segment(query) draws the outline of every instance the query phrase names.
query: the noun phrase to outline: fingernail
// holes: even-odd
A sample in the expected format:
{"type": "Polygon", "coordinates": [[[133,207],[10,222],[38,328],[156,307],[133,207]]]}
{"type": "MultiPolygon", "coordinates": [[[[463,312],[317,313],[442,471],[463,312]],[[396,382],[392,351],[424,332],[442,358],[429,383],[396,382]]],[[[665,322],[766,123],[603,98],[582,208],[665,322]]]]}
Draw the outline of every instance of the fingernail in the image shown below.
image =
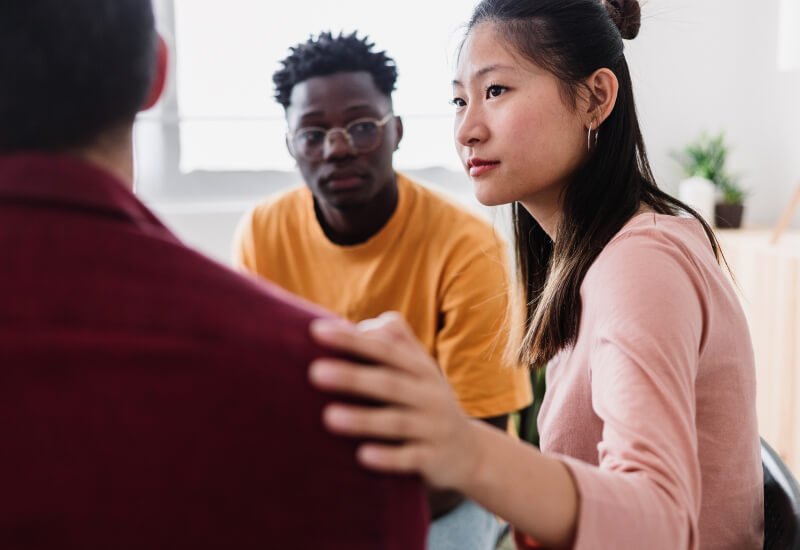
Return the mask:
{"type": "Polygon", "coordinates": [[[309,329],[311,334],[314,336],[322,337],[326,337],[340,332],[348,327],[347,323],[340,320],[320,318],[311,321],[309,329]]]}
{"type": "Polygon", "coordinates": [[[357,454],[357,459],[362,465],[367,466],[372,466],[379,463],[380,456],[378,452],[372,447],[368,445],[362,445],[358,447],[356,454],[357,454]]]}
{"type": "Polygon", "coordinates": [[[310,332],[313,334],[322,334],[330,332],[331,327],[331,322],[325,319],[313,319],[310,324],[310,332]]]}
{"type": "Polygon", "coordinates": [[[332,370],[328,366],[321,362],[317,361],[312,362],[309,368],[309,378],[314,382],[324,382],[330,380],[332,370]]]}
{"type": "Polygon", "coordinates": [[[324,419],[327,424],[330,425],[338,426],[346,423],[347,413],[340,408],[334,405],[326,407],[323,413],[324,419]]]}

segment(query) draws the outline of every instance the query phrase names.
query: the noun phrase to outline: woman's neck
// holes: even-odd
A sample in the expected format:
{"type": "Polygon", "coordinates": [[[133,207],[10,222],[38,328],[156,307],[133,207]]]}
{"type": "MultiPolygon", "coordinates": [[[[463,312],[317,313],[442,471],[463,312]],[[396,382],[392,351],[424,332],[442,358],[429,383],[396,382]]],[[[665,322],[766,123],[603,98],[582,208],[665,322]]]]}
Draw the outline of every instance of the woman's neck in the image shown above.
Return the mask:
{"type": "MultiPolygon", "coordinates": [[[[541,200],[537,197],[536,201],[522,201],[522,204],[550,238],[555,243],[557,229],[563,215],[563,209],[560,201],[552,201],[546,202],[541,200]]],[[[631,218],[644,213],[653,213],[656,211],[652,207],[644,203],[640,203],[638,208],[631,218]]]]}
{"type": "Polygon", "coordinates": [[[520,202],[541,227],[550,238],[551,240],[555,241],[556,232],[563,214],[563,200],[560,186],[553,186],[549,188],[538,192],[535,196],[525,199],[520,202]]]}

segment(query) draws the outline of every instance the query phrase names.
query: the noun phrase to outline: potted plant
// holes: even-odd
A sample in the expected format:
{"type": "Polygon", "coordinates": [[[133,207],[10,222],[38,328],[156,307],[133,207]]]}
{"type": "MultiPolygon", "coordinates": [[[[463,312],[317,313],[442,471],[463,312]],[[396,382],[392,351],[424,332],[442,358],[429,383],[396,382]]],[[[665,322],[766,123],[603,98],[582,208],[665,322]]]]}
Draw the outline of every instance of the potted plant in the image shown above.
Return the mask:
{"type": "Polygon", "coordinates": [[[744,208],[743,201],[747,192],[732,182],[720,184],[722,200],[715,205],[715,223],[718,228],[740,228],[744,208]]]}
{"type": "MultiPolygon", "coordinates": [[[[743,201],[747,192],[738,185],[737,178],[726,170],[726,163],[730,149],[723,132],[715,136],[703,135],[698,140],[687,145],[676,157],[688,179],[681,183],[681,187],[686,189],[687,202],[694,206],[693,202],[701,206],[698,210],[707,217],[707,221],[711,221],[709,200],[715,203],[713,207],[715,226],[722,228],[740,227],[743,210],[743,201]],[[697,178],[701,178],[711,183],[715,187],[713,199],[709,198],[708,191],[702,188],[697,178]]],[[[684,199],[682,190],[680,198],[684,199]]]]}

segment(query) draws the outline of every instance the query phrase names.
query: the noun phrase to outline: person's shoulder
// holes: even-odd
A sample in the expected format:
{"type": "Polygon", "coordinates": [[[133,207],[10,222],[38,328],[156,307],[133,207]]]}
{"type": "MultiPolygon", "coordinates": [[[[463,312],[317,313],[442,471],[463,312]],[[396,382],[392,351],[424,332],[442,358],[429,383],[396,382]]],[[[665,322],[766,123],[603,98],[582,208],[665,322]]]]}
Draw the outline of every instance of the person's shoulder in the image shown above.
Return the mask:
{"type": "Polygon", "coordinates": [[[599,256],[598,260],[610,259],[631,256],[671,256],[677,258],[697,260],[715,260],[711,243],[700,222],[694,218],[652,213],[650,212],[637,215],[627,222],[623,227],[609,242],[599,256]]]}
{"type": "Polygon", "coordinates": [[[456,218],[487,227],[490,225],[486,219],[482,214],[478,213],[477,209],[471,208],[461,203],[454,197],[430,184],[424,184],[399,174],[397,179],[403,182],[408,189],[416,196],[417,200],[420,204],[428,209],[434,209],[440,213],[439,220],[443,216],[449,218],[456,218]]]}
{"type": "Polygon", "coordinates": [[[698,240],[708,242],[702,225],[696,218],[650,212],[645,212],[636,215],[629,220],[612,239],[609,244],[629,238],[651,238],[674,241],[687,239],[694,241],[698,240]]]}
{"type": "Polygon", "coordinates": [[[287,190],[275,193],[264,198],[253,207],[248,214],[254,225],[262,225],[273,221],[289,219],[297,219],[298,215],[304,210],[309,199],[310,192],[306,186],[298,185],[287,190]]]}
{"type": "Polygon", "coordinates": [[[399,175],[407,187],[416,196],[415,205],[418,215],[426,220],[426,233],[432,238],[443,238],[454,242],[463,241],[474,243],[479,243],[485,246],[504,246],[503,240],[496,229],[483,213],[479,212],[477,207],[470,207],[461,203],[454,197],[442,191],[415,181],[403,175],[399,175]]]}
{"type": "Polygon", "coordinates": [[[717,277],[720,271],[708,237],[697,219],[650,213],[644,213],[634,217],[608,242],[588,270],[582,286],[605,290],[607,294],[615,290],[623,294],[632,294],[637,288],[643,292],[667,291],[681,285],[681,281],[690,283],[703,281],[711,277],[717,277]]]}
{"type": "Polygon", "coordinates": [[[171,250],[162,250],[160,261],[165,265],[161,278],[185,279],[187,283],[180,297],[174,297],[173,305],[183,310],[179,316],[191,322],[175,330],[187,330],[195,334],[212,335],[221,341],[264,348],[286,345],[310,346],[307,326],[313,318],[331,315],[323,309],[289,293],[268,282],[250,275],[239,273],[183,245],[174,245],[171,250]]]}

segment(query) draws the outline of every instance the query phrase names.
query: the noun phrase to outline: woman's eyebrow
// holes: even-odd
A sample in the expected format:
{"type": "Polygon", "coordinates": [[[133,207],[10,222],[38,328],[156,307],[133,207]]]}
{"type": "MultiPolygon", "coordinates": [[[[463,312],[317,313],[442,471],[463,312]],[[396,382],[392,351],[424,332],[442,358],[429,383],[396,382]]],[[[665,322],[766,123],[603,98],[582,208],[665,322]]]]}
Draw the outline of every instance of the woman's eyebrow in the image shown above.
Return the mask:
{"type": "MultiPolygon", "coordinates": [[[[482,68],[478,70],[472,75],[472,80],[492,72],[502,70],[510,70],[514,68],[508,65],[498,64],[494,64],[482,68]]],[[[464,86],[459,80],[456,79],[452,81],[452,85],[457,86],[464,86]]]]}

